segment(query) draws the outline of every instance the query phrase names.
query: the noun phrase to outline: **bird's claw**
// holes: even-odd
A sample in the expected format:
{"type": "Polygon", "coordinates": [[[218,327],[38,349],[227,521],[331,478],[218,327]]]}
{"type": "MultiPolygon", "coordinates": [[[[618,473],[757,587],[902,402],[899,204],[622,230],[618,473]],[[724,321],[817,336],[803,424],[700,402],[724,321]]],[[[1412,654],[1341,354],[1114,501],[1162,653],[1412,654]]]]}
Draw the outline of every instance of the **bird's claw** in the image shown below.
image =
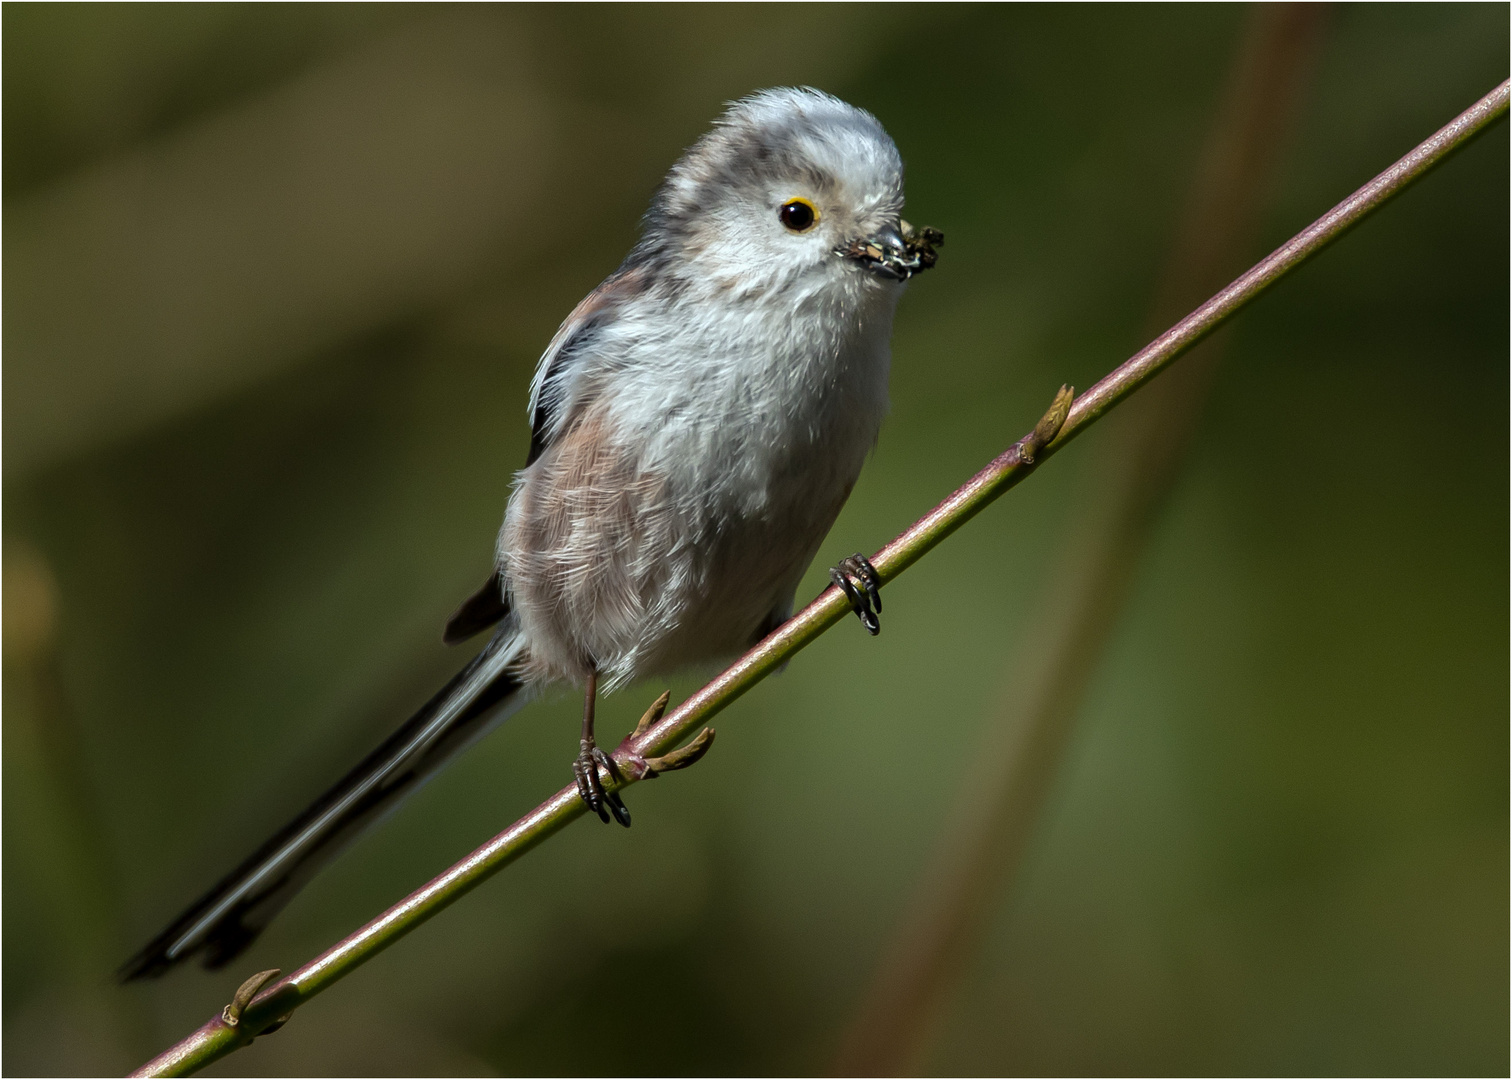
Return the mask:
{"type": "Polygon", "coordinates": [[[648,757],[637,752],[633,745],[663,716],[671,693],[665,691],[642,716],[635,729],[621,744],[617,758],[605,752],[588,739],[582,740],[580,753],[572,765],[579,797],[605,824],[613,820],[627,828],[631,825],[631,815],[617,792],[605,786],[611,784],[623,785],[692,766],[706,754],[714,739],[714,729],[704,728],[687,744],[664,755],[648,757]]]}
{"type": "Polygon", "coordinates": [[[605,780],[600,777],[601,768],[609,783],[623,781],[623,776],[613,759],[590,740],[581,740],[580,753],[573,763],[573,770],[580,799],[607,824],[612,819],[628,829],[631,824],[631,815],[617,792],[605,788],[605,780]]]}
{"type": "Polygon", "coordinates": [[[855,613],[870,634],[875,636],[881,631],[879,618],[882,608],[880,593],[880,578],[872,564],[860,552],[844,559],[830,570],[831,579],[846,597],[855,613]]]}

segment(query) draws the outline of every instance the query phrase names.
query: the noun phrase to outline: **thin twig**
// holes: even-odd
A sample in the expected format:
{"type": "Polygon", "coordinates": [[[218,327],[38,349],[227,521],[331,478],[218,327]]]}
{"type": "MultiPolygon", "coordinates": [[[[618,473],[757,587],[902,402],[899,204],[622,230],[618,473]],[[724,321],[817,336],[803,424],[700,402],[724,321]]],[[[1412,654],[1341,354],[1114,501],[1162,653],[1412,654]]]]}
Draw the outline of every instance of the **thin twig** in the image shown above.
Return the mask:
{"type": "MultiPolygon", "coordinates": [[[[1506,82],[1124,363],[1076,401],[1055,439],[1035,453],[1032,466],[1022,460],[1021,446],[1032,434],[1015,444],[871,559],[883,583],[893,580],[990,503],[1033,472],[1071,440],[1271,286],[1417,179],[1507,110],[1508,86],[1506,82]]],[[[257,994],[233,1028],[219,1014],[193,1033],[132,1075],[187,1075],[230,1053],[464,895],[494,873],[586,812],[574,785],[569,785],[482,847],[346,939],[257,994]]],[[[614,754],[630,780],[632,753],[645,757],[664,754],[851,611],[838,589],[832,587],[639,738],[627,739],[614,754]]]]}
{"type": "MultiPolygon", "coordinates": [[[[1203,344],[1116,418],[1102,448],[1098,491],[1081,504],[1078,523],[1046,597],[1027,623],[1044,648],[1024,657],[1028,676],[1016,677],[1001,713],[988,727],[932,859],[917,880],[915,895],[881,952],[882,961],[841,1040],[831,1073],[838,1076],[919,1075],[941,1019],[999,900],[1012,885],[1045,798],[1051,790],[1085,694],[1125,600],[1159,509],[1176,478],[1225,340],[1221,334],[1203,344]]],[[[1150,316],[1153,333],[1225,280],[1249,254],[1264,192],[1273,178],[1283,131],[1313,55],[1323,9],[1313,4],[1261,4],[1252,10],[1223,99],[1198,165],[1187,207],[1150,316]]]]}

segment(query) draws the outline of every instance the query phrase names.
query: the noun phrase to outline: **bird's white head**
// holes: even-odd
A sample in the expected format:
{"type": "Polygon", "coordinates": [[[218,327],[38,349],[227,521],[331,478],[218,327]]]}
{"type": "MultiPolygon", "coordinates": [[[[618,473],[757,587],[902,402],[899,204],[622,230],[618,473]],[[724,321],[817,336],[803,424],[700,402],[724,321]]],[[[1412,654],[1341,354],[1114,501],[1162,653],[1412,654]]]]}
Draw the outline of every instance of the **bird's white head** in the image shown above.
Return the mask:
{"type": "Polygon", "coordinates": [[[804,279],[865,281],[874,288],[895,288],[920,268],[919,252],[905,242],[900,215],[903,204],[903,166],[897,148],[875,116],[809,87],[766,90],[734,103],[709,131],[673,167],[646,214],[643,237],[629,261],[675,277],[695,278],[718,289],[761,294],[804,279]]]}

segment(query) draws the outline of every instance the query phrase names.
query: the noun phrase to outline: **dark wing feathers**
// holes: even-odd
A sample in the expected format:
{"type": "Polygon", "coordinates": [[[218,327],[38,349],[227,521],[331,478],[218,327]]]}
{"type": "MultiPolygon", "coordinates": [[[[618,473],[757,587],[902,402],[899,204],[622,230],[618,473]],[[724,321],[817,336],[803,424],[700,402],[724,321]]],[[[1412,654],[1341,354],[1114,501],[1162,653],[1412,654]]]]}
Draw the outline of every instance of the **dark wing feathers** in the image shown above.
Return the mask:
{"type": "Polygon", "coordinates": [[[496,624],[508,614],[509,609],[499,574],[495,572],[476,592],[460,605],[447,622],[443,634],[443,642],[449,645],[463,641],[496,624]]]}

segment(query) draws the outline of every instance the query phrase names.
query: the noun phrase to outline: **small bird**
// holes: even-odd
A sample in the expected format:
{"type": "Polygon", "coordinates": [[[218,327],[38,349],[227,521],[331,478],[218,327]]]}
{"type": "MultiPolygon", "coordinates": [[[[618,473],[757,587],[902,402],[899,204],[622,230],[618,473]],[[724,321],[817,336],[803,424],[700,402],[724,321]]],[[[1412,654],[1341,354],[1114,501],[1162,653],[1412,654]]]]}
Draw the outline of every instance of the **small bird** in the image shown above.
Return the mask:
{"type": "MultiPolygon", "coordinates": [[[[644,216],[641,237],[621,266],[569,313],[539,362],[530,393],[531,443],[525,467],[516,474],[489,578],[445,626],[449,644],[492,629],[483,649],[409,720],[300,816],[280,831],[122,967],[123,980],[155,975],[196,954],[212,970],[240,954],[308,879],[379,817],[546,685],[565,682],[586,689],[580,752],[572,767],[581,799],[603,820],[630,826],[630,812],[600,774],[615,768],[593,737],[595,696],[635,680],[727,658],[753,645],[790,617],[797,585],[851,491],[886,413],[892,322],[906,280],[934,263],[942,234],[903,223],[903,165],[894,143],[873,115],[811,88],[780,88],[738,100],[673,166],[644,216]]],[[[830,571],[871,634],[878,632],[879,580],[859,554],[830,571]]]]}

